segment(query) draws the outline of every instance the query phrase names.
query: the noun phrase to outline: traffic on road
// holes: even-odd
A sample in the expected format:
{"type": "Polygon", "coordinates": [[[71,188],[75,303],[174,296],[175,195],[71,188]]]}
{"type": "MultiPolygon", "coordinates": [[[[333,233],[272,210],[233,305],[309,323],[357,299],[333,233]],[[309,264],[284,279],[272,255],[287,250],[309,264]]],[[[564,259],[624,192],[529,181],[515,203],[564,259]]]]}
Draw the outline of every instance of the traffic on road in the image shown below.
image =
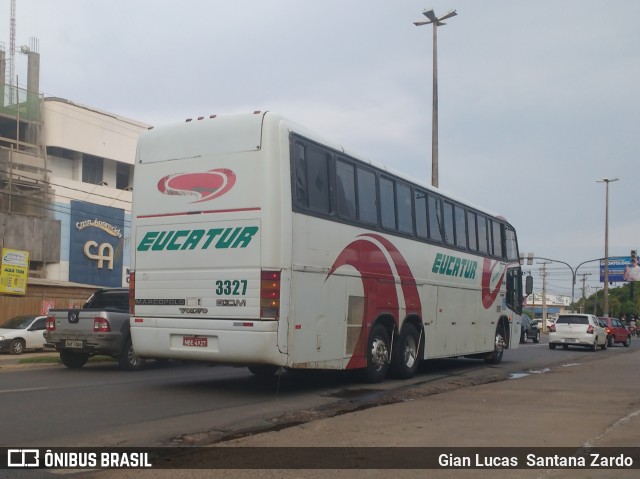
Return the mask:
{"type": "MultiPolygon", "coordinates": [[[[87,363],[83,369],[68,369],[57,363],[18,364],[16,355],[0,354],[0,397],[13,406],[0,412],[0,421],[20,419],[20,426],[0,438],[0,444],[52,444],[59,445],[96,444],[145,445],[209,443],[251,432],[262,431],[405,400],[427,389],[432,393],[455,380],[456,387],[469,387],[487,382],[535,374],[568,364],[605,359],[609,356],[637,352],[640,341],[632,340],[628,348],[621,342],[594,356],[587,348],[573,348],[550,351],[549,335],[543,334],[538,343],[528,341],[516,349],[508,351],[501,364],[488,367],[482,363],[462,358],[426,361],[420,367],[415,377],[406,381],[387,381],[374,385],[362,383],[357,376],[348,372],[305,372],[285,371],[271,378],[256,377],[245,368],[218,366],[189,362],[150,363],[147,368],[134,372],[120,371],[117,361],[106,359],[87,363]],[[46,404],[47,408],[34,408],[33,404],[46,404]]],[[[54,352],[22,354],[21,358],[56,357],[54,352]]]]}

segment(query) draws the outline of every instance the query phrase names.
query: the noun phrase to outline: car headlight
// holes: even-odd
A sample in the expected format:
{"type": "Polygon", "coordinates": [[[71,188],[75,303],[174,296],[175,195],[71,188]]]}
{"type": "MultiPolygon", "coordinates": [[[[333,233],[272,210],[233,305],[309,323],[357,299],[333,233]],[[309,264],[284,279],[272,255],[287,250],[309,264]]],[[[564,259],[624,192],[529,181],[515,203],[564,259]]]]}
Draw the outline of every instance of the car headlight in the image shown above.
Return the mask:
{"type": "Polygon", "coordinates": [[[4,336],[0,336],[0,341],[3,341],[4,340],[4,336]]]}

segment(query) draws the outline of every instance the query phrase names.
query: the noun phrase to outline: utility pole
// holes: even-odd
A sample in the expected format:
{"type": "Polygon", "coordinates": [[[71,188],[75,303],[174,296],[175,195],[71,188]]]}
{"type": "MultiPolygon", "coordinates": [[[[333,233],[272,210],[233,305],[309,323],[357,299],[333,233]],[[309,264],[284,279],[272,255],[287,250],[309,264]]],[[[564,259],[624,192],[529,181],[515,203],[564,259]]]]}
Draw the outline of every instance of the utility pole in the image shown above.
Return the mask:
{"type": "Polygon", "coordinates": [[[581,313],[585,312],[586,302],[586,277],[592,274],[590,273],[584,273],[580,276],[582,276],[582,297],[583,301],[580,307],[581,313]]]}
{"type": "Polygon", "coordinates": [[[10,9],[10,36],[9,59],[9,71],[10,101],[13,101],[14,97],[13,89],[11,88],[14,84],[14,81],[16,81],[15,86],[17,91],[18,84],[14,77],[15,73],[15,62],[16,40],[16,0],[11,0],[10,9]]]}
{"type": "Polygon", "coordinates": [[[547,312],[546,289],[546,278],[548,274],[546,266],[551,262],[547,261],[542,263],[541,276],[543,281],[542,286],[542,313],[543,327],[543,331],[547,332],[547,312]]]}
{"type": "Polygon", "coordinates": [[[580,276],[582,276],[582,297],[584,301],[586,298],[586,277],[591,275],[591,273],[584,273],[580,276]]]}

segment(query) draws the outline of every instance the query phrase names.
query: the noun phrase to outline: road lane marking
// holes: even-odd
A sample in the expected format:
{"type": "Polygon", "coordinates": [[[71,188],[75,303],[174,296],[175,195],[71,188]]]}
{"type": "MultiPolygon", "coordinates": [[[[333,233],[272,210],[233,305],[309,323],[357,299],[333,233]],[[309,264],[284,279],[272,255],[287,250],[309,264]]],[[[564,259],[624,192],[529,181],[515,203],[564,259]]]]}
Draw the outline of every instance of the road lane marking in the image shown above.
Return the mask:
{"type": "Polygon", "coordinates": [[[0,390],[0,394],[8,393],[27,392],[32,391],[45,390],[50,389],[47,387],[39,387],[35,388],[26,388],[20,389],[4,390],[0,390]]]}

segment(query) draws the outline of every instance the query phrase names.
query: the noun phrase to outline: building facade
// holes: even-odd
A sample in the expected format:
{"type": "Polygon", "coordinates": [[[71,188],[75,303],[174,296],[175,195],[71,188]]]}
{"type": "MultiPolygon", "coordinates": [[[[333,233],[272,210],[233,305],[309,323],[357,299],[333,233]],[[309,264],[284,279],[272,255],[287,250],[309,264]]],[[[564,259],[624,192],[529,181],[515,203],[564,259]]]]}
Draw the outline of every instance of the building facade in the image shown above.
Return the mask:
{"type": "MultiPolygon", "coordinates": [[[[0,240],[2,248],[29,252],[29,263],[27,283],[38,284],[40,289],[48,287],[75,289],[86,298],[87,286],[125,286],[128,281],[131,198],[137,137],[150,125],[60,98],[45,98],[39,91],[39,53],[28,50],[28,75],[26,88],[13,85],[6,80],[6,53],[0,49],[0,240]]],[[[0,305],[15,312],[19,296],[0,294],[0,305]]],[[[67,308],[67,304],[54,304],[43,295],[42,305],[67,308]]],[[[39,311],[18,311],[24,314],[39,314],[39,311]]],[[[69,294],[70,302],[78,303],[73,294],[69,294]]],[[[0,322],[7,316],[0,310],[0,322]]]]}
{"type": "Polygon", "coordinates": [[[125,286],[128,279],[131,196],[137,138],[149,125],[58,98],[45,98],[43,102],[43,141],[49,173],[50,207],[51,216],[60,222],[60,261],[46,265],[45,278],[104,286],[125,286]]]}

